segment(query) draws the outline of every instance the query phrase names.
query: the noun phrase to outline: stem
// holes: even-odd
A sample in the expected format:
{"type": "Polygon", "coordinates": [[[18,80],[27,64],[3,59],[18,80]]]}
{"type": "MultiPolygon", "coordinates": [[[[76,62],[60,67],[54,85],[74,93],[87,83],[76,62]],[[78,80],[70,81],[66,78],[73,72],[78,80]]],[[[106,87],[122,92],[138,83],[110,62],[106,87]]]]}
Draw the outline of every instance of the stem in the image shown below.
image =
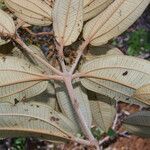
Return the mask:
{"type": "Polygon", "coordinates": [[[37,59],[46,66],[50,69],[55,73],[58,75],[62,76],[63,74],[63,73],[56,69],[43,59],[35,53],[23,42],[19,36],[15,37],[14,40],[26,50],[29,54],[37,59]]]}
{"type": "Polygon", "coordinates": [[[86,42],[83,42],[80,46],[78,50],[78,54],[74,63],[72,66],[71,71],[70,69],[70,74],[73,74],[77,66],[80,59],[83,54],[84,50],[87,46],[89,42],[88,41],[84,41],[86,42]]]}
{"type": "Polygon", "coordinates": [[[112,127],[113,130],[115,130],[117,125],[118,119],[120,115],[121,114],[117,113],[116,114],[112,127]]]}
{"type": "Polygon", "coordinates": [[[90,140],[91,144],[94,144],[97,148],[98,150],[99,148],[98,144],[97,142],[93,136],[85,121],[84,116],[83,117],[81,110],[80,112],[79,104],[75,95],[73,87],[71,82],[72,78],[72,76],[68,74],[68,76],[65,76],[64,79],[65,84],[70,98],[72,103],[72,105],[78,117],[80,124],[82,130],[86,137],[90,140]]]}
{"type": "Polygon", "coordinates": [[[83,145],[90,146],[95,146],[93,145],[92,145],[90,141],[78,138],[72,139],[73,142],[76,142],[83,145]]]}
{"type": "Polygon", "coordinates": [[[111,137],[107,136],[105,138],[99,141],[99,145],[101,146],[104,142],[106,142],[110,140],[110,138],[111,137]]]}
{"type": "Polygon", "coordinates": [[[34,36],[47,35],[54,35],[53,31],[49,32],[42,32],[36,33],[32,32],[29,28],[22,28],[24,29],[29,33],[34,36]]]}
{"type": "Polygon", "coordinates": [[[72,81],[73,73],[74,72],[79,61],[82,55],[85,48],[88,44],[87,42],[85,42],[80,46],[79,50],[81,51],[79,52],[74,64],[73,65],[70,71],[68,72],[65,64],[64,63],[63,44],[59,46],[56,42],[56,49],[58,50],[59,58],[60,63],[63,71],[64,82],[66,86],[68,93],[69,96],[73,107],[79,120],[80,125],[82,130],[84,134],[90,141],[90,145],[94,145],[96,148],[98,150],[100,149],[99,146],[98,142],[96,140],[92,134],[88,126],[85,121],[84,116],[82,114],[81,110],[80,110],[78,101],[75,95],[74,90],[72,85],[72,81]]]}
{"type": "Polygon", "coordinates": [[[66,74],[67,72],[66,66],[64,62],[64,55],[63,50],[63,46],[62,44],[59,48],[59,45],[56,45],[57,49],[58,49],[59,57],[59,61],[61,65],[63,72],[64,73],[66,74]]]}

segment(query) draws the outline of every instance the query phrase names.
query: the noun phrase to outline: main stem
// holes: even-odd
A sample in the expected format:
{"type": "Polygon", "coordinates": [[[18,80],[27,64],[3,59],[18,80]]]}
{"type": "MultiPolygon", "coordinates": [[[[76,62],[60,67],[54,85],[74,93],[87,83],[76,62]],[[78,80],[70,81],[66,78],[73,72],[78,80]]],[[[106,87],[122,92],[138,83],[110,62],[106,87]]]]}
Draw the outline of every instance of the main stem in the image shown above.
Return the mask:
{"type": "Polygon", "coordinates": [[[88,42],[86,41],[84,42],[83,42],[81,46],[80,46],[78,51],[78,55],[73,65],[72,66],[72,67],[69,72],[67,71],[66,66],[64,63],[64,61],[61,54],[63,53],[63,45],[61,45],[58,47],[57,48],[59,52],[60,59],[59,60],[63,71],[64,77],[63,75],[64,79],[64,80],[68,93],[69,96],[73,107],[75,111],[79,121],[80,125],[81,128],[84,134],[89,140],[91,144],[91,145],[95,145],[96,149],[98,150],[100,149],[99,146],[98,142],[96,140],[91,132],[89,128],[79,107],[79,104],[77,98],[75,94],[74,89],[72,85],[73,73],[75,70],[82,55],[84,50],[88,44],[88,42]]]}
{"type": "Polygon", "coordinates": [[[74,90],[72,84],[72,76],[68,74],[68,76],[65,76],[64,79],[65,84],[68,92],[68,94],[71,100],[72,104],[73,107],[78,117],[80,124],[82,130],[86,137],[90,140],[91,144],[94,144],[96,147],[97,143],[89,128],[86,123],[83,115],[82,114],[82,113],[79,108],[79,104],[75,95],[74,90]]]}

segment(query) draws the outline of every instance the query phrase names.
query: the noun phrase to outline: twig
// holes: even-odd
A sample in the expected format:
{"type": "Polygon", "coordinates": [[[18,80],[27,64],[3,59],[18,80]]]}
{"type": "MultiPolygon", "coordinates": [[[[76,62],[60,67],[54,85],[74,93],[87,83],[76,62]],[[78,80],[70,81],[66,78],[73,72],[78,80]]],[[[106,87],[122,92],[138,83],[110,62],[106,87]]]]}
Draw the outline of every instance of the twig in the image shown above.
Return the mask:
{"type": "Polygon", "coordinates": [[[116,114],[112,127],[113,130],[115,130],[118,122],[118,118],[120,117],[120,113],[116,113],[116,114]]]}
{"type": "Polygon", "coordinates": [[[88,41],[84,41],[81,46],[80,46],[78,50],[78,54],[74,63],[72,66],[72,68],[70,70],[70,74],[73,74],[77,66],[80,59],[83,54],[84,51],[88,44],[88,41]]]}
{"type": "Polygon", "coordinates": [[[63,45],[59,46],[57,42],[55,42],[55,45],[59,55],[59,61],[61,65],[63,73],[66,74],[67,72],[66,66],[64,62],[64,56],[63,49],[63,45]]]}
{"type": "Polygon", "coordinates": [[[109,141],[110,139],[109,135],[108,137],[107,135],[105,138],[99,141],[99,146],[100,146],[105,142],[109,141]]]}
{"type": "Polygon", "coordinates": [[[58,75],[62,76],[63,74],[63,73],[56,69],[43,59],[35,53],[23,42],[19,36],[16,36],[14,39],[17,43],[21,45],[28,53],[37,59],[51,70],[58,75]]]}
{"type": "Polygon", "coordinates": [[[76,142],[83,145],[88,146],[95,146],[93,145],[92,145],[90,141],[78,138],[76,138],[72,140],[74,141],[72,142],[76,142]]]}
{"type": "Polygon", "coordinates": [[[54,35],[53,31],[49,32],[42,32],[36,33],[32,32],[29,28],[24,28],[27,32],[34,36],[47,35],[54,35]]]}
{"type": "Polygon", "coordinates": [[[120,112],[118,104],[118,101],[116,101],[116,106],[115,104],[116,112],[116,113],[114,121],[112,127],[113,130],[116,130],[117,125],[119,117],[120,117],[122,113],[120,112]]]}

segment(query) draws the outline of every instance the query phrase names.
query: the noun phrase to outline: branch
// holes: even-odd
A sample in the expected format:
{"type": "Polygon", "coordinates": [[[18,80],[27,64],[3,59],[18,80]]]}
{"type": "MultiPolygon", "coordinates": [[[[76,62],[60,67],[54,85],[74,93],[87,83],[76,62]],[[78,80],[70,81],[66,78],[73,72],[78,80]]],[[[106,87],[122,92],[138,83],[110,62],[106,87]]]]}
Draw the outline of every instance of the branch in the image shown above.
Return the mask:
{"type": "Polygon", "coordinates": [[[73,74],[78,64],[81,57],[82,56],[85,49],[89,43],[89,41],[84,41],[80,46],[78,50],[78,54],[74,63],[72,66],[72,68],[70,70],[70,74],[73,74]]]}
{"type": "Polygon", "coordinates": [[[62,68],[63,73],[65,73],[66,75],[67,71],[66,66],[64,62],[64,56],[63,49],[63,45],[59,45],[55,40],[55,45],[59,55],[59,61],[62,68]]]}
{"type": "Polygon", "coordinates": [[[29,33],[34,36],[47,35],[54,35],[53,31],[49,32],[42,32],[36,33],[32,32],[29,28],[22,28],[24,29],[29,33]]]}
{"type": "Polygon", "coordinates": [[[17,43],[23,47],[29,54],[37,59],[43,64],[49,68],[51,70],[58,75],[62,76],[63,74],[63,73],[56,69],[43,59],[35,53],[23,42],[19,36],[16,36],[14,39],[17,43]]]}
{"type": "Polygon", "coordinates": [[[81,128],[86,137],[90,140],[91,144],[95,145],[95,147],[96,145],[98,150],[99,148],[98,144],[97,142],[93,136],[90,130],[85,121],[84,117],[81,112],[79,106],[79,104],[75,95],[73,87],[71,82],[72,78],[73,77],[69,75],[69,74],[68,72],[68,76],[64,77],[65,84],[68,92],[68,94],[72,103],[72,105],[76,113],[76,114],[78,117],[81,128]]]}
{"type": "Polygon", "coordinates": [[[90,141],[78,138],[76,138],[72,140],[74,141],[72,142],[76,142],[83,145],[88,146],[95,146],[93,145],[92,145],[90,141]]]}
{"type": "Polygon", "coordinates": [[[119,109],[118,102],[117,100],[116,102],[116,106],[115,104],[116,112],[115,119],[114,119],[112,127],[113,130],[116,130],[118,121],[119,118],[122,114],[119,109]]]}

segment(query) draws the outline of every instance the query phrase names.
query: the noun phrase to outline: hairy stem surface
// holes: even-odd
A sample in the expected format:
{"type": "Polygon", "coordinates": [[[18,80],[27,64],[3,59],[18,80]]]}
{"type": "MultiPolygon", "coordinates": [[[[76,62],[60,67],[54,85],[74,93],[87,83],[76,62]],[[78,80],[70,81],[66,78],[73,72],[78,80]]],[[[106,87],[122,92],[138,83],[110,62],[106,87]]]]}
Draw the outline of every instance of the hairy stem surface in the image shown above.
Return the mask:
{"type": "Polygon", "coordinates": [[[75,95],[74,90],[72,84],[72,77],[68,75],[69,76],[64,77],[64,81],[68,92],[68,94],[71,100],[72,104],[73,107],[75,111],[77,116],[78,116],[79,122],[80,125],[82,130],[86,137],[90,140],[91,144],[97,146],[98,149],[99,145],[98,147],[97,142],[91,132],[85,121],[84,116],[83,117],[82,113],[79,108],[79,104],[75,95]]]}
{"type": "Polygon", "coordinates": [[[56,69],[43,59],[35,53],[23,42],[19,36],[15,37],[14,40],[26,50],[30,55],[34,57],[38,60],[43,64],[46,66],[56,74],[62,76],[63,74],[63,73],[56,69]]]}
{"type": "Polygon", "coordinates": [[[70,74],[73,74],[78,64],[80,59],[82,56],[84,51],[88,44],[88,41],[86,41],[82,43],[82,46],[81,44],[78,50],[78,54],[74,63],[72,66],[72,68],[70,70],[70,74]]]}

